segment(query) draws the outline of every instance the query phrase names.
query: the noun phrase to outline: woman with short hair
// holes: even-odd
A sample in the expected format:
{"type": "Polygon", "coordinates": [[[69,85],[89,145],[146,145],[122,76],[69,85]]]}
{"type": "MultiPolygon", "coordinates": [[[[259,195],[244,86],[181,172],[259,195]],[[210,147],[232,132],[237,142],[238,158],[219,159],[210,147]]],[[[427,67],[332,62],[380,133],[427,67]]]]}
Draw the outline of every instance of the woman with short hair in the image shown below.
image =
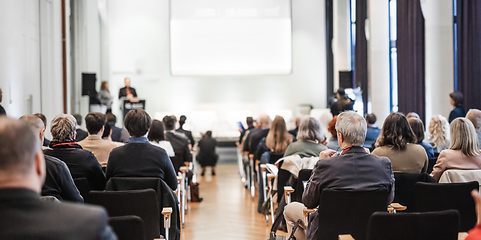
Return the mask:
{"type": "Polygon", "coordinates": [[[464,100],[464,94],[458,91],[456,91],[451,93],[450,94],[450,104],[455,108],[450,112],[448,122],[450,123],[455,119],[459,117],[465,117],[466,113],[464,108],[463,108],[462,104],[464,100]]]}
{"type": "Polygon", "coordinates": [[[416,137],[411,128],[405,116],[401,113],[393,112],[386,119],[383,125],[380,136],[378,138],[376,144],[378,147],[371,153],[378,156],[384,156],[389,158],[391,162],[393,172],[414,173],[421,173],[427,171],[428,163],[428,158],[424,148],[416,144],[416,137]]]}
{"type": "Polygon", "coordinates": [[[322,129],[321,123],[316,119],[312,117],[306,117],[301,120],[301,122],[297,136],[298,141],[291,143],[287,148],[284,154],[284,157],[297,154],[301,157],[318,157],[321,152],[328,149],[324,144],[326,141],[326,137],[322,129]]]}
{"type": "Polygon", "coordinates": [[[449,149],[443,150],[440,154],[431,174],[437,182],[444,171],[449,169],[453,169],[476,170],[481,169],[481,151],[478,147],[478,139],[473,124],[466,118],[457,118],[450,124],[451,143],[449,149]]]}
{"type": "Polygon", "coordinates": [[[175,152],[174,151],[171,143],[165,139],[165,135],[164,128],[162,121],[160,121],[156,119],[154,119],[151,126],[147,137],[152,145],[154,145],[163,148],[167,153],[169,157],[173,157],[175,156],[175,152]]]}

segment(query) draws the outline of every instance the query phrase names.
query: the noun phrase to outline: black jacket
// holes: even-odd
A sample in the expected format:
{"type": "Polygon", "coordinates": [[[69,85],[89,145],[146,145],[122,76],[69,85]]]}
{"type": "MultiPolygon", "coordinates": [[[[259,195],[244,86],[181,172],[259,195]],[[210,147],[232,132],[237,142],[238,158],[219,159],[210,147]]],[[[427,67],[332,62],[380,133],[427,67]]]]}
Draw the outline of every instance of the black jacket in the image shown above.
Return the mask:
{"type": "MultiPolygon", "coordinates": [[[[127,95],[127,89],[128,88],[124,87],[120,89],[119,92],[119,100],[122,97],[126,97],[127,95]]],[[[130,91],[134,97],[137,97],[137,94],[135,88],[130,87],[130,91]]]]}
{"type": "Polygon", "coordinates": [[[175,153],[175,157],[172,160],[176,172],[179,172],[179,168],[182,166],[185,166],[184,162],[192,162],[192,155],[189,150],[188,145],[189,143],[187,138],[177,133],[173,132],[166,132],[165,136],[166,140],[167,140],[171,143],[175,153]]]}
{"type": "Polygon", "coordinates": [[[45,159],[46,167],[46,176],[44,184],[42,188],[42,196],[53,196],[60,200],[65,200],[75,202],[79,202],[83,203],[83,199],[74,182],[67,166],[64,162],[54,157],[48,155],[44,155],[45,159]]]}
{"type": "Polygon", "coordinates": [[[195,140],[194,139],[191,131],[185,130],[182,128],[180,128],[175,131],[181,133],[182,133],[186,136],[189,141],[189,142],[193,147],[195,143],[195,140]]]}
{"type": "Polygon", "coordinates": [[[66,163],[70,171],[72,178],[80,178],[85,177],[89,181],[89,185],[92,190],[104,190],[105,186],[105,175],[100,164],[97,160],[95,156],[89,151],[85,150],[79,145],[75,143],[65,144],[67,145],[56,145],[52,140],[50,143],[50,149],[44,150],[44,154],[55,157],[61,160],[66,163]]]}

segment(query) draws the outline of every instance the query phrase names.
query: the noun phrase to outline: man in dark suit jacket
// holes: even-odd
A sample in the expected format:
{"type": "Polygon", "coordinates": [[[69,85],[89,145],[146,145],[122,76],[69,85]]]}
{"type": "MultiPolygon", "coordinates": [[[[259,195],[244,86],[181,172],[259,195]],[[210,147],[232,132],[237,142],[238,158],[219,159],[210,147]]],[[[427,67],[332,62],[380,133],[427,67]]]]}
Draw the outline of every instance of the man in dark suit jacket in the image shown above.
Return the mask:
{"type": "Polygon", "coordinates": [[[195,144],[195,140],[194,139],[191,131],[183,129],[184,123],[185,125],[186,117],[185,115],[182,115],[179,120],[179,128],[175,131],[184,134],[189,141],[190,146],[189,147],[190,150],[192,150],[192,148],[195,144]]]}
{"type": "MultiPolygon", "coordinates": [[[[251,130],[247,137],[247,138],[244,144],[248,144],[248,148],[244,148],[244,151],[248,149],[249,153],[250,154],[256,154],[257,152],[257,148],[261,140],[267,136],[271,126],[272,121],[270,117],[266,114],[262,115],[261,115],[259,123],[259,128],[251,130]]],[[[256,160],[259,159],[261,157],[256,155],[254,159],[256,160]]]]}
{"type": "Polygon", "coordinates": [[[146,136],[150,128],[152,121],[149,115],[143,109],[136,109],[129,112],[125,118],[125,126],[131,136],[124,146],[117,147],[110,152],[109,158],[107,163],[106,174],[107,181],[112,177],[157,177],[162,179],[174,191],[177,187],[177,177],[170,159],[164,149],[150,144],[146,136]]]}
{"type": "MultiPolygon", "coordinates": [[[[60,200],[63,200],[75,202],[79,202],[83,203],[83,198],[77,188],[73,180],[68,168],[66,164],[60,160],[52,156],[44,155],[44,157],[46,168],[46,176],[44,184],[42,188],[41,196],[51,196],[55,197],[60,200]]],[[[44,135],[45,127],[43,120],[36,115],[24,115],[18,120],[24,121],[34,129],[38,135],[40,140],[44,139],[44,135]]]]}
{"type": "Polygon", "coordinates": [[[98,207],[67,203],[60,203],[42,201],[39,195],[45,174],[44,160],[38,135],[24,122],[2,117],[0,121],[0,168],[0,234],[2,239],[56,239],[93,240],[97,239],[112,240],[117,239],[107,222],[107,214],[105,210],[98,207]]]}
{"type": "MultiPolygon", "coordinates": [[[[319,205],[321,193],[324,189],[330,189],[350,191],[355,190],[370,190],[387,189],[390,193],[386,206],[391,203],[394,197],[394,177],[389,159],[385,157],[379,157],[374,155],[368,154],[362,146],[365,138],[367,126],[365,120],[359,115],[353,111],[346,111],[338,115],[336,126],[339,146],[343,149],[339,156],[336,151],[328,149],[320,153],[320,159],[315,166],[302,197],[302,203],[294,202],[285,207],[284,213],[289,233],[297,219],[303,219],[303,210],[305,207],[314,208],[319,205]]],[[[318,232],[318,219],[323,216],[318,216],[317,212],[311,215],[309,226],[307,229],[307,240],[319,239],[318,232]]],[[[297,229],[295,236],[297,240],[302,240],[306,239],[305,230],[306,222],[303,220],[300,225],[301,229],[297,229]]]]}
{"type": "Polygon", "coordinates": [[[176,120],[174,116],[165,116],[162,121],[164,124],[166,132],[165,136],[166,140],[167,140],[171,143],[175,153],[175,156],[173,160],[173,164],[176,172],[179,172],[179,168],[182,166],[185,166],[185,162],[192,162],[192,154],[191,154],[188,146],[189,144],[188,139],[182,134],[176,132],[175,130],[176,120]]]}
{"type": "Polygon", "coordinates": [[[75,118],[77,123],[76,128],[76,134],[75,141],[78,142],[83,140],[88,136],[88,132],[80,128],[80,127],[82,123],[82,116],[79,114],[73,114],[73,115],[75,118]]]}
{"type": "Polygon", "coordinates": [[[130,78],[125,78],[125,87],[121,88],[119,91],[119,100],[122,97],[132,98],[137,97],[137,94],[135,88],[130,87],[130,78]]]}

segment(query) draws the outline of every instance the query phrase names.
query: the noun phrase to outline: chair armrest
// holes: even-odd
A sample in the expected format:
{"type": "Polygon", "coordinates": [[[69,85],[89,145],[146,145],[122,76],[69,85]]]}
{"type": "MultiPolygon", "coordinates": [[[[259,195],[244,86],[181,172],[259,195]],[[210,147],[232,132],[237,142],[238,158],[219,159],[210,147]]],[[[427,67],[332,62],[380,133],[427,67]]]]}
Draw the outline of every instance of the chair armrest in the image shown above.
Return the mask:
{"type": "Polygon", "coordinates": [[[294,193],[294,189],[290,186],[284,186],[284,192],[286,204],[288,204],[292,201],[290,201],[290,196],[293,191],[294,193]]]}
{"type": "Polygon", "coordinates": [[[349,234],[341,234],[343,235],[339,235],[338,238],[340,240],[356,240],[349,234]]]}
{"type": "Polygon", "coordinates": [[[264,172],[267,168],[266,164],[261,164],[260,166],[261,172],[264,172]]]}
{"type": "Polygon", "coordinates": [[[248,156],[250,161],[253,161],[254,159],[254,154],[249,154],[248,156]]]}
{"type": "Polygon", "coordinates": [[[306,208],[303,209],[304,221],[305,219],[306,226],[310,225],[309,224],[309,215],[312,213],[316,211],[316,209],[310,209],[306,207],[306,208]]]}
{"type": "Polygon", "coordinates": [[[179,185],[182,181],[183,177],[181,176],[177,176],[177,181],[179,185]]]}
{"type": "Polygon", "coordinates": [[[170,221],[166,221],[169,219],[170,219],[171,215],[173,210],[172,207],[164,207],[162,210],[161,214],[164,216],[164,225],[167,229],[170,228],[170,221]]]}
{"type": "Polygon", "coordinates": [[[458,240],[463,240],[467,238],[468,234],[467,232],[459,232],[458,235],[458,240]]]}
{"type": "Polygon", "coordinates": [[[391,203],[388,207],[388,212],[392,213],[396,213],[398,211],[403,211],[407,209],[407,206],[404,206],[398,203],[391,203]]]}
{"type": "Polygon", "coordinates": [[[187,171],[187,167],[185,166],[183,166],[178,169],[183,173],[185,173],[187,171]]]}

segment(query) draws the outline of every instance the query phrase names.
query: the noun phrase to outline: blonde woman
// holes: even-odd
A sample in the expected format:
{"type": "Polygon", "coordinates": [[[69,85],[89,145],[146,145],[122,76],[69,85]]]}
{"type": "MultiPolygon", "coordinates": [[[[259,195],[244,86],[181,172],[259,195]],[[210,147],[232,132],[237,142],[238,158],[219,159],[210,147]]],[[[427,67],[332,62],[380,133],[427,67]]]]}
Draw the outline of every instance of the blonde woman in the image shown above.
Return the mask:
{"type": "Polygon", "coordinates": [[[449,141],[450,137],[449,132],[449,124],[447,120],[444,116],[438,115],[434,115],[431,119],[428,129],[428,140],[433,147],[433,149],[435,153],[439,153],[443,150],[447,149],[449,146],[449,141]]]}
{"type": "Polygon", "coordinates": [[[457,118],[450,124],[451,144],[449,149],[443,150],[440,154],[431,174],[437,182],[445,170],[452,169],[476,170],[481,169],[481,152],[478,146],[478,141],[474,126],[468,118],[457,118]]]}

